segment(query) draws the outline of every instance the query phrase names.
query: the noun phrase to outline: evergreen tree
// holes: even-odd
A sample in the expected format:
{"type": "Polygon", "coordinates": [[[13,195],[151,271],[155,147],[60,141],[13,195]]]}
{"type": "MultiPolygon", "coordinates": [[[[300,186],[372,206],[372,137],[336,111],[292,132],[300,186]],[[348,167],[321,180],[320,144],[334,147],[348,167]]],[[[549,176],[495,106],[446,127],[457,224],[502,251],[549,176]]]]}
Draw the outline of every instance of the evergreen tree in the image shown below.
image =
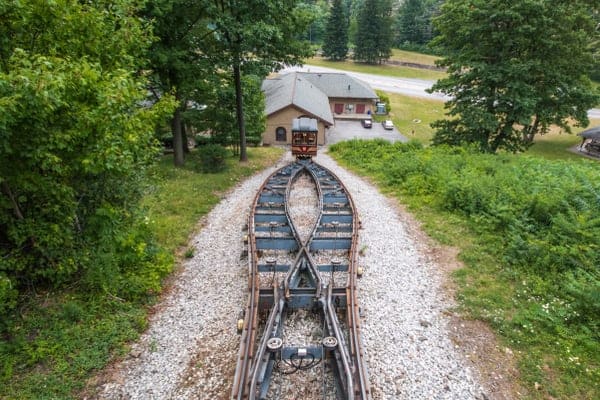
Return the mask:
{"type": "Polygon", "coordinates": [[[406,0],[399,6],[396,22],[396,45],[411,44],[424,44],[430,39],[425,37],[429,22],[426,18],[426,9],[424,0],[406,0]]]}
{"type": "Polygon", "coordinates": [[[334,0],[331,9],[329,17],[327,21],[325,37],[323,48],[323,55],[329,59],[337,61],[346,59],[348,50],[348,26],[343,5],[342,0],[334,0]]]}
{"type": "Polygon", "coordinates": [[[379,21],[378,30],[377,53],[379,63],[386,61],[392,54],[391,50],[393,42],[393,33],[392,29],[393,23],[392,4],[392,0],[380,0],[378,6],[378,11],[379,21]]]}
{"type": "Polygon", "coordinates": [[[365,0],[361,9],[360,9],[357,21],[358,25],[355,40],[354,60],[373,64],[381,63],[391,57],[392,32],[391,28],[392,24],[392,11],[391,0],[365,0]]]}

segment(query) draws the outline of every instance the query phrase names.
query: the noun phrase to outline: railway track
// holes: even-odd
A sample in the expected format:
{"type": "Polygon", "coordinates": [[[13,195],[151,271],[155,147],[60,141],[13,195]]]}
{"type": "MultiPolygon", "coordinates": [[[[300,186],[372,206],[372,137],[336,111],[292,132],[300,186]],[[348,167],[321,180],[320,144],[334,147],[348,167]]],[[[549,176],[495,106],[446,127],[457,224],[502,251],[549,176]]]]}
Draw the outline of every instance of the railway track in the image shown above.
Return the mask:
{"type": "Polygon", "coordinates": [[[255,197],[248,224],[249,293],[247,306],[240,326],[241,340],[231,397],[238,400],[299,398],[333,400],[349,399],[366,400],[371,398],[360,335],[360,323],[356,281],[359,271],[356,259],[358,220],[352,199],[340,180],[329,170],[309,160],[299,160],[278,170],[265,181],[255,197]],[[313,214],[301,208],[294,213],[290,204],[296,183],[302,181],[312,183],[314,189],[313,214]]]}

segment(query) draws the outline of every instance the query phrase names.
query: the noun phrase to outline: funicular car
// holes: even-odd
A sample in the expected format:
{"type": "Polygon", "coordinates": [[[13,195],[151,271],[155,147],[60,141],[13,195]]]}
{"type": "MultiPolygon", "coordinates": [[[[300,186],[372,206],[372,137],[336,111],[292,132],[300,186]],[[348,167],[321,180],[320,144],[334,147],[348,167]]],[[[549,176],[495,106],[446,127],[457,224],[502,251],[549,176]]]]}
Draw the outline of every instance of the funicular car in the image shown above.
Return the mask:
{"type": "Polygon", "coordinates": [[[298,158],[310,158],[317,155],[317,141],[318,129],[317,120],[312,118],[302,117],[293,119],[292,124],[292,144],[291,148],[292,154],[298,158]]]}

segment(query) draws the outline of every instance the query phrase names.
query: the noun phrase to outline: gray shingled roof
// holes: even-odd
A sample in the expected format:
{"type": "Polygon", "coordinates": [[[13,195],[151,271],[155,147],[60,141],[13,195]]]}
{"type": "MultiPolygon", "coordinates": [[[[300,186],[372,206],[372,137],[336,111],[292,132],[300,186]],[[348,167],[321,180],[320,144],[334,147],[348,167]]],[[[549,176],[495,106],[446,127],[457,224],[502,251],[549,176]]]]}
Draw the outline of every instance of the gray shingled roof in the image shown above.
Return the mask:
{"type": "Polygon", "coordinates": [[[301,72],[297,74],[306,78],[320,89],[330,98],[344,98],[367,99],[375,99],[378,97],[368,84],[360,80],[343,73],[303,73],[301,72]]]}
{"type": "Polygon", "coordinates": [[[291,104],[292,104],[293,92],[294,88],[293,81],[295,77],[294,74],[289,74],[280,76],[274,79],[265,79],[262,84],[262,89],[265,95],[265,100],[266,114],[269,115],[291,104]]]}
{"type": "Polygon", "coordinates": [[[294,72],[276,77],[278,78],[264,80],[262,86],[265,96],[266,115],[270,115],[290,105],[294,105],[299,108],[331,125],[334,123],[333,116],[331,111],[328,97],[313,84],[303,77],[294,72]]]}
{"type": "Polygon", "coordinates": [[[600,126],[596,126],[598,127],[592,127],[577,134],[581,136],[586,139],[600,139],[600,126]]]}
{"type": "Polygon", "coordinates": [[[266,114],[270,115],[290,105],[294,105],[328,123],[333,125],[333,116],[330,109],[329,98],[377,99],[377,95],[366,83],[343,73],[314,73],[292,72],[273,79],[263,80],[262,89],[265,94],[266,114]]]}

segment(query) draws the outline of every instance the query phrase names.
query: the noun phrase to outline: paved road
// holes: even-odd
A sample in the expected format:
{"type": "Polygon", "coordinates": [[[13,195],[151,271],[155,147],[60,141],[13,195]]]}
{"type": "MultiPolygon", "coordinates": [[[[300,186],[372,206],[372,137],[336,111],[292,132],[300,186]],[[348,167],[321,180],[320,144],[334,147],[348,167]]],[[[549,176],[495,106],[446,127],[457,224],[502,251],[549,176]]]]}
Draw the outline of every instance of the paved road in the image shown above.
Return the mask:
{"type": "MultiPolygon", "coordinates": [[[[394,93],[398,93],[416,97],[429,98],[444,101],[450,98],[440,93],[428,93],[424,91],[433,85],[434,81],[423,80],[419,79],[401,78],[392,77],[370,74],[360,73],[310,65],[305,65],[302,67],[290,67],[281,71],[282,73],[294,71],[313,72],[344,72],[351,76],[355,77],[369,84],[372,88],[394,93]]],[[[595,108],[588,111],[589,118],[594,119],[600,119],[600,109],[595,108]]]]}

